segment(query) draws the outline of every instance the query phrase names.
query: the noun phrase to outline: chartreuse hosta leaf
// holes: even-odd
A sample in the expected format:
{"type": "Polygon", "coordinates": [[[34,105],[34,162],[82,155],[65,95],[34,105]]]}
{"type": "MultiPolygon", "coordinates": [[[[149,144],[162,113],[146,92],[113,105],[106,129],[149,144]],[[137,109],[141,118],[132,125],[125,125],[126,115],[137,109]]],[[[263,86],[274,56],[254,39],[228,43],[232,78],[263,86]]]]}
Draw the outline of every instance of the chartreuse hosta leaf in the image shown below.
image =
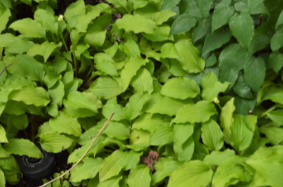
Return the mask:
{"type": "Polygon", "coordinates": [[[69,94],[66,100],[64,100],[64,106],[65,104],[66,108],[81,109],[86,109],[90,110],[95,113],[99,112],[96,110],[102,106],[101,102],[97,97],[97,96],[90,92],[80,92],[74,91],[69,94]]]}
{"type": "Polygon", "coordinates": [[[282,164],[283,148],[280,144],[279,146],[267,147],[269,148],[263,147],[260,148],[245,162],[256,170],[255,178],[252,184],[256,184],[256,186],[271,186],[278,187],[282,185],[283,180],[280,174],[283,170],[282,164]]]}
{"type": "Polygon", "coordinates": [[[141,93],[148,92],[149,94],[153,92],[153,79],[150,73],[146,68],[143,68],[138,71],[136,76],[134,76],[132,80],[132,84],[136,92],[141,93]]]}
{"type": "Polygon", "coordinates": [[[89,12],[86,14],[79,16],[78,19],[76,26],[77,31],[80,32],[86,32],[87,30],[87,28],[90,22],[96,18],[98,15],[99,17],[100,12],[98,11],[91,11],[93,12],[89,12]]]}
{"type": "Polygon", "coordinates": [[[144,59],[140,57],[133,57],[128,60],[130,61],[127,61],[122,71],[121,72],[121,82],[123,90],[125,91],[128,87],[132,79],[136,74],[139,69],[147,63],[149,62],[148,59],[144,59]]]}
{"type": "Polygon", "coordinates": [[[41,158],[42,156],[42,154],[36,145],[29,140],[25,139],[9,139],[9,143],[5,144],[3,144],[3,147],[7,153],[12,154],[22,155],[26,155],[30,157],[37,158],[41,158]]]}
{"type": "Polygon", "coordinates": [[[200,93],[200,91],[199,87],[195,81],[191,79],[184,77],[180,77],[178,78],[173,78],[167,81],[160,91],[161,94],[166,96],[178,99],[182,99],[193,98],[200,93]]]}
{"type": "Polygon", "coordinates": [[[231,5],[231,0],[224,0],[222,1],[216,5],[212,16],[212,32],[226,24],[227,24],[231,16],[233,15],[234,11],[233,7],[231,5]]]}
{"type": "Polygon", "coordinates": [[[61,152],[66,149],[67,149],[72,145],[73,141],[72,139],[66,136],[58,134],[59,133],[47,133],[40,136],[40,144],[45,151],[53,153],[57,153],[61,152]]]}
{"type": "Polygon", "coordinates": [[[283,140],[283,129],[277,126],[263,126],[259,128],[260,133],[264,134],[268,139],[271,144],[275,145],[280,144],[283,140]]]}
{"type": "Polygon", "coordinates": [[[1,169],[0,167],[0,187],[5,187],[5,183],[6,183],[4,174],[2,170],[1,169]]]}
{"type": "Polygon", "coordinates": [[[91,157],[83,159],[83,162],[79,163],[72,171],[71,169],[71,174],[70,181],[73,182],[79,182],[86,179],[90,179],[95,177],[99,171],[101,166],[101,164],[103,160],[102,158],[96,158],[91,157]]]}
{"type": "Polygon", "coordinates": [[[162,181],[165,177],[169,177],[172,173],[179,165],[180,164],[179,161],[176,160],[170,157],[163,157],[156,161],[154,165],[155,172],[152,176],[151,185],[153,186],[157,184],[158,182],[162,181]]]}
{"type": "Polygon", "coordinates": [[[0,33],[5,29],[7,24],[9,20],[10,15],[11,17],[11,12],[9,8],[1,6],[0,9],[0,19],[2,20],[0,24],[0,33]]]}
{"type": "Polygon", "coordinates": [[[198,160],[194,161],[192,161],[186,162],[175,169],[171,175],[169,180],[168,187],[173,187],[177,186],[181,187],[185,187],[189,184],[192,186],[205,186],[209,184],[211,180],[213,175],[213,171],[203,162],[198,160]]]}
{"type": "Polygon", "coordinates": [[[61,47],[62,45],[62,43],[56,44],[52,42],[50,43],[47,41],[43,42],[45,43],[40,44],[36,44],[31,47],[27,53],[27,55],[34,57],[34,56],[39,55],[43,56],[44,58],[45,63],[49,57],[54,50],[58,47],[61,47]]]}
{"type": "Polygon", "coordinates": [[[212,152],[208,155],[206,155],[203,161],[210,166],[216,165],[218,166],[222,164],[224,162],[231,157],[235,156],[235,152],[233,150],[227,149],[226,150],[222,152],[218,151],[214,151],[212,152]]]}
{"type": "Polygon", "coordinates": [[[212,101],[216,98],[217,98],[219,93],[221,92],[225,92],[229,84],[229,83],[226,82],[224,83],[223,84],[218,81],[217,82],[217,78],[213,72],[209,72],[203,77],[202,82],[202,86],[203,90],[202,95],[203,99],[207,100],[208,101],[212,101]]]}
{"type": "Polygon", "coordinates": [[[127,119],[124,107],[118,104],[117,103],[116,98],[113,98],[109,99],[105,105],[103,105],[102,109],[102,113],[104,116],[106,118],[111,115],[112,112],[115,112],[115,115],[113,115],[112,120],[115,121],[119,121],[125,119],[127,119]]]}
{"type": "Polygon", "coordinates": [[[251,143],[253,137],[255,126],[257,121],[257,117],[252,115],[245,116],[245,117],[241,115],[233,115],[234,121],[231,127],[230,126],[231,134],[230,139],[232,147],[238,152],[240,152],[247,148],[251,143]]]}
{"type": "Polygon", "coordinates": [[[111,138],[115,138],[120,140],[124,140],[129,138],[130,136],[130,129],[125,125],[121,123],[117,122],[111,122],[107,125],[109,126],[104,130],[103,134],[105,134],[109,137],[111,138]]]}
{"type": "Polygon", "coordinates": [[[34,81],[42,81],[45,73],[44,70],[43,65],[39,62],[37,61],[33,58],[29,56],[25,55],[19,55],[15,58],[17,58],[17,64],[21,69],[24,72],[25,76],[34,81]]]}
{"type": "Polygon", "coordinates": [[[100,77],[94,81],[90,86],[89,91],[90,91],[96,95],[100,98],[104,99],[108,99],[112,97],[114,97],[122,93],[124,91],[120,87],[118,83],[118,82],[113,79],[109,77],[100,77]]]}
{"type": "Polygon", "coordinates": [[[177,159],[181,162],[188,161],[192,158],[194,151],[194,146],[195,148],[194,141],[194,140],[192,136],[194,130],[194,126],[191,124],[188,123],[184,124],[174,124],[174,143],[173,148],[177,156],[177,159]]]}
{"type": "Polygon", "coordinates": [[[48,92],[53,102],[60,106],[61,106],[63,102],[63,98],[65,94],[64,85],[62,82],[62,81],[59,80],[55,85],[48,90],[48,92]]]}
{"type": "Polygon", "coordinates": [[[209,120],[209,119],[212,115],[216,114],[216,111],[215,106],[211,103],[207,101],[201,101],[195,104],[188,104],[184,106],[177,112],[176,116],[172,121],[171,123],[187,123],[185,122],[194,123],[205,122],[209,120]]]}
{"type": "Polygon", "coordinates": [[[145,103],[148,99],[148,97],[149,97],[147,93],[143,94],[136,93],[130,97],[129,101],[125,107],[125,113],[127,117],[128,120],[132,120],[134,119],[140,114],[143,107],[145,103]]]}
{"type": "Polygon", "coordinates": [[[219,125],[214,120],[210,119],[210,120],[202,124],[202,128],[201,129],[202,133],[201,134],[202,140],[204,143],[209,149],[213,151],[216,150],[220,150],[223,146],[223,134],[221,129],[219,125]]]}
{"type": "Polygon", "coordinates": [[[156,113],[161,114],[163,114],[171,116],[176,115],[177,111],[186,104],[193,104],[193,100],[191,99],[182,100],[170,98],[171,97],[160,97],[162,98],[151,107],[147,110],[145,111],[154,114],[156,113]]]}
{"type": "Polygon", "coordinates": [[[266,100],[270,100],[276,103],[283,104],[283,88],[281,87],[276,87],[272,86],[263,96],[261,100],[261,102],[266,100]]]}
{"type": "Polygon", "coordinates": [[[178,55],[179,55],[179,59],[178,59],[182,66],[184,70],[185,70],[190,73],[197,73],[202,72],[204,71],[205,61],[199,56],[199,52],[197,48],[190,42],[186,41],[181,41],[174,44],[175,50],[176,50],[178,55]]]}
{"type": "Polygon", "coordinates": [[[79,123],[78,122],[77,118],[74,118],[67,115],[62,112],[60,112],[58,117],[51,119],[50,119],[49,123],[52,129],[57,132],[60,133],[64,133],[76,136],[78,137],[81,136],[81,127],[79,123]]]}
{"type": "Polygon", "coordinates": [[[106,181],[107,180],[114,176],[118,175],[123,168],[126,170],[128,170],[134,168],[138,163],[141,155],[133,152],[124,152],[120,150],[116,150],[116,151],[106,158],[104,160],[101,164],[101,168],[99,172],[99,176],[100,182],[106,181]]]}
{"type": "Polygon", "coordinates": [[[43,28],[41,24],[36,21],[29,18],[25,18],[25,19],[18,20],[12,23],[9,28],[11,28],[17,31],[18,31],[26,37],[37,38],[45,38],[46,32],[44,28],[43,28]]]}
{"type": "Polygon", "coordinates": [[[6,136],[6,132],[4,128],[0,125],[0,142],[3,143],[8,143],[7,137],[6,136]]]}
{"type": "Polygon", "coordinates": [[[9,96],[9,99],[16,101],[22,102],[26,104],[26,105],[45,106],[50,102],[50,99],[48,94],[46,90],[40,87],[32,87],[26,86],[24,87],[23,87],[19,90],[12,91],[9,96]]]}
{"type": "Polygon", "coordinates": [[[156,23],[149,19],[139,15],[139,14],[132,15],[128,14],[127,14],[122,17],[124,18],[118,19],[115,23],[115,24],[119,29],[123,29],[128,32],[128,31],[132,31],[135,33],[142,33],[142,32],[150,34],[154,34],[154,30],[156,27],[157,26],[156,23]]]}
{"type": "Polygon", "coordinates": [[[148,131],[152,133],[153,133],[154,129],[160,126],[169,126],[171,118],[170,118],[166,116],[161,115],[141,114],[138,119],[136,119],[132,126],[132,129],[139,129],[148,131]]]}
{"type": "Polygon", "coordinates": [[[219,166],[216,171],[214,175],[212,183],[212,187],[216,187],[227,186],[231,185],[236,184],[240,181],[246,182],[250,182],[253,178],[254,171],[251,167],[247,165],[241,157],[237,156],[233,156],[228,159],[219,166]]]}
{"type": "Polygon", "coordinates": [[[47,11],[43,9],[37,9],[34,14],[34,17],[35,21],[39,22],[45,29],[52,32],[53,34],[58,35],[58,22],[54,16],[47,11]]]}
{"type": "Polygon", "coordinates": [[[68,6],[64,14],[64,16],[66,19],[70,28],[74,28],[76,25],[78,21],[78,18],[83,15],[85,15],[85,5],[83,0],[80,0],[68,6]]]}
{"type": "Polygon", "coordinates": [[[234,103],[234,98],[231,99],[231,100],[226,103],[222,109],[220,117],[220,124],[223,130],[224,137],[224,141],[227,143],[230,143],[231,129],[232,124],[234,120],[233,117],[233,112],[235,111],[235,107],[233,103],[234,103]]]}
{"type": "Polygon", "coordinates": [[[269,112],[266,114],[272,121],[282,126],[283,126],[283,110],[281,109],[279,110],[277,110],[269,112]]]}
{"type": "Polygon", "coordinates": [[[233,35],[244,49],[248,50],[248,48],[250,44],[254,34],[254,22],[252,18],[249,14],[245,13],[241,12],[243,13],[236,13],[231,17],[229,22],[229,26],[231,30],[233,35]]]}
{"type": "Polygon", "coordinates": [[[139,187],[150,186],[151,178],[150,170],[149,167],[143,164],[139,164],[141,165],[138,165],[130,171],[130,173],[128,177],[127,184],[128,182],[129,187],[139,187]]]}
{"type": "Polygon", "coordinates": [[[169,125],[159,125],[157,129],[156,127],[155,129],[150,137],[149,142],[150,145],[154,145],[158,146],[161,145],[165,145],[173,142],[174,138],[174,133],[173,135],[172,127],[169,127],[169,125]]]}

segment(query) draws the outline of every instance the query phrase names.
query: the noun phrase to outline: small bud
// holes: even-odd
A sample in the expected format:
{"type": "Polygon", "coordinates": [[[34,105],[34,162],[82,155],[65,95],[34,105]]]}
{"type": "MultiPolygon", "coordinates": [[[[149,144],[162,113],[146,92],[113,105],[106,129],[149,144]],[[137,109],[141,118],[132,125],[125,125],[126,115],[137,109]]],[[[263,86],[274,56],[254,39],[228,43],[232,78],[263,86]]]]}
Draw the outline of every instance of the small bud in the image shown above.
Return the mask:
{"type": "Polygon", "coordinates": [[[218,99],[219,98],[214,98],[213,102],[214,100],[214,103],[219,104],[220,103],[218,99]]]}
{"type": "Polygon", "coordinates": [[[63,15],[59,15],[58,20],[59,21],[63,21],[64,18],[63,15]]]}
{"type": "Polygon", "coordinates": [[[249,110],[249,114],[252,114],[253,111],[251,110],[249,110]]]}

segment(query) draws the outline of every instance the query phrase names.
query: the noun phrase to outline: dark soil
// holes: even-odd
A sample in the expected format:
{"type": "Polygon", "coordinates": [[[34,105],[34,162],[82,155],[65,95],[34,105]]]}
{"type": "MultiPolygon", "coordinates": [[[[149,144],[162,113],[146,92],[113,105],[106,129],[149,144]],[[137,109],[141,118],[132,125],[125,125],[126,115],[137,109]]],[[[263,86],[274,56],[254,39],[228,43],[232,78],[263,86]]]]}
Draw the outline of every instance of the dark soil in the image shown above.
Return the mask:
{"type": "MultiPolygon", "coordinates": [[[[53,172],[54,173],[61,173],[61,171],[65,171],[69,169],[71,167],[70,163],[68,166],[67,161],[69,155],[68,151],[64,150],[66,151],[60,152],[62,153],[55,154],[55,160],[56,164],[54,169],[53,172]]],[[[6,184],[6,187],[36,187],[36,185],[31,182],[33,181],[29,181],[24,178],[20,180],[19,184],[15,185],[6,184]]]]}

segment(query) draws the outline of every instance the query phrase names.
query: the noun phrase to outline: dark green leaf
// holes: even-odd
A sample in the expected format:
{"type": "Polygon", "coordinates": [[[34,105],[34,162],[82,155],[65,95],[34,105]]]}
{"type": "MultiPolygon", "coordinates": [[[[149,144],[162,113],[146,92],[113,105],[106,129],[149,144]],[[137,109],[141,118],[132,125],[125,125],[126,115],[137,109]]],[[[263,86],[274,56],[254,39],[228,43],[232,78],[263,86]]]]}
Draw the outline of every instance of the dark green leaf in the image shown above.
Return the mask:
{"type": "Polygon", "coordinates": [[[235,13],[231,18],[229,22],[229,25],[232,32],[232,34],[237,40],[244,49],[248,50],[248,48],[252,40],[254,33],[254,24],[253,20],[250,15],[246,13],[240,13],[242,14],[235,13]]]}
{"type": "Polygon", "coordinates": [[[216,5],[212,16],[212,29],[211,31],[213,32],[224,25],[227,24],[231,16],[233,15],[234,11],[233,7],[229,6],[231,5],[231,0],[224,0],[222,1],[216,5]]]}
{"type": "Polygon", "coordinates": [[[202,57],[203,56],[214,50],[219,48],[230,40],[231,36],[232,36],[230,31],[229,29],[221,28],[216,31],[214,31],[211,35],[210,33],[206,36],[202,53],[202,57]]]}
{"type": "Polygon", "coordinates": [[[196,42],[203,37],[209,32],[211,25],[211,17],[207,17],[209,18],[205,18],[198,20],[198,22],[196,26],[193,30],[192,37],[192,39],[194,43],[196,42]]]}
{"type": "Polygon", "coordinates": [[[234,104],[236,108],[235,112],[238,114],[246,115],[253,111],[256,104],[256,98],[252,99],[253,100],[247,99],[246,99],[239,97],[235,97],[235,101],[234,104]]]}
{"type": "Polygon", "coordinates": [[[233,86],[233,91],[240,96],[244,98],[250,99],[254,98],[254,96],[250,87],[246,81],[244,77],[244,75],[240,75],[234,87],[233,86]]]}
{"type": "Polygon", "coordinates": [[[279,30],[273,35],[273,38],[272,36],[270,44],[272,51],[278,51],[283,45],[282,36],[283,38],[283,28],[279,30]]]}
{"type": "Polygon", "coordinates": [[[269,63],[272,68],[273,68],[274,72],[276,72],[278,74],[281,69],[283,65],[283,54],[282,54],[279,52],[274,52],[270,54],[269,59],[269,63]]]}
{"type": "Polygon", "coordinates": [[[268,34],[269,28],[266,26],[260,26],[256,28],[255,31],[254,35],[249,47],[249,52],[252,54],[262,49],[263,49],[270,44],[271,37],[269,33],[268,34]]]}
{"type": "Polygon", "coordinates": [[[198,8],[202,16],[203,17],[207,17],[211,8],[212,4],[213,4],[213,0],[197,0],[195,1],[198,8]]]}
{"type": "Polygon", "coordinates": [[[265,62],[262,60],[264,59],[251,57],[247,59],[246,63],[245,61],[244,73],[244,77],[247,82],[254,92],[258,92],[258,91],[262,84],[265,78],[265,72],[266,68],[265,67],[265,62]]]}
{"type": "Polygon", "coordinates": [[[160,10],[172,9],[173,8],[182,0],[164,0],[161,6],[160,10]]]}
{"type": "Polygon", "coordinates": [[[170,34],[169,34],[170,36],[173,35],[189,31],[192,28],[196,25],[197,21],[196,19],[188,14],[184,14],[180,16],[174,21],[174,22],[171,27],[170,34]]]}

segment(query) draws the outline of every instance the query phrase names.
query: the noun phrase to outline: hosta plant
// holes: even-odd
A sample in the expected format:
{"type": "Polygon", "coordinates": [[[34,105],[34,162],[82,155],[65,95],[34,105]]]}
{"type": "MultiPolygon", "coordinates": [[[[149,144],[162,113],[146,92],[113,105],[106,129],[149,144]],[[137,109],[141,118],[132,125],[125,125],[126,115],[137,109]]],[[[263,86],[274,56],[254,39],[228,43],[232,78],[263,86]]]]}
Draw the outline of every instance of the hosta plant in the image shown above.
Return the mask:
{"type": "MultiPolygon", "coordinates": [[[[70,176],[65,176],[54,182],[52,186],[131,186],[166,186],[170,187],[201,186],[223,187],[228,186],[282,186],[282,158],[283,154],[282,107],[281,48],[283,44],[280,36],[283,20],[282,5],[281,1],[224,0],[220,1],[204,0],[110,0],[93,6],[85,4],[83,0],[79,0],[71,4],[62,15],[54,15],[54,0],[29,3],[34,7],[34,17],[14,20],[11,7],[4,3],[0,2],[0,48],[3,52],[0,57],[1,62],[0,91],[0,187],[6,183],[17,184],[22,176],[13,155],[25,155],[39,159],[42,155],[34,143],[39,143],[46,152],[59,153],[66,149],[70,153],[67,163],[74,164],[82,158],[81,162],[71,170],[70,176]],[[114,111],[113,117],[107,127],[94,143],[88,153],[84,154],[107,120],[114,111]]],[[[54,178],[58,177],[60,173],[55,173],[54,178]]]]}

